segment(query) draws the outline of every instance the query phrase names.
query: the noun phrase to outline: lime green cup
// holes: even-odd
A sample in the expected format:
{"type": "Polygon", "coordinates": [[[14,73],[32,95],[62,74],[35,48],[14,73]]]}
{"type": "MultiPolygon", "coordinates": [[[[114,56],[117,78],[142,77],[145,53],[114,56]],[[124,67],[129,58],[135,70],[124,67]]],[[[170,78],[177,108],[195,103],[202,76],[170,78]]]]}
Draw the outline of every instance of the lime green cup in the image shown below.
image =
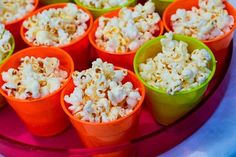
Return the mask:
{"type": "Polygon", "coordinates": [[[72,0],[40,0],[40,3],[46,5],[57,3],[63,3],[72,2],[72,0]]]}
{"type": "Polygon", "coordinates": [[[174,35],[173,38],[174,40],[181,41],[188,43],[188,51],[191,52],[195,49],[203,49],[203,48],[207,50],[211,56],[212,60],[210,61],[209,68],[211,72],[207,80],[203,83],[198,86],[193,88],[189,90],[176,92],[174,95],[170,95],[164,90],[159,89],[150,85],[143,80],[139,73],[139,63],[145,63],[148,58],[154,58],[158,52],[162,52],[160,40],[166,36],[161,36],[147,42],[138,50],[135,56],[134,61],[134,71],[138,77],[146,87],[146,98],[147,104],[152,113],[154,117],[160,124],[164,125],[168,125],[174,122],[180,118],[196,106],[201,100],[203,95],[206,90],[209,83],[213,77],[216,69],[216,63],[215,58],[212,52],[205,44],[198,40],[194,38],[181,35],[174,35]]]}
{"type": "Polygon", "coordinates": [[[164,11],[168,6],[170,4],[175,1],[173,0],[152,0],[155,4],[156,11],[162,16],[162,15],[164,11]]]}
{"type": "Polygon", "coordinates": [[[137,0],[128,0],[128,2],[122,5],[116,7],[104,9],[100,9],[92,7],[86,6],[82,3],[81,4],[80,0],[74,0],[76,3],[78,5],[84,8],[85,8],[91,12],[94,18],[95,19],[100,16],[104,14],[112,11],[117,10],[123,7],[131,7],[137,4],[137,0]]]}
{"type": "MultiPolygon", "coordinates": [[[[14,52],[15,46],[15,42],[13,36],[10,40],[10,42],[11,46],[12,46],[10,51],[8,53],[6,57],[1,61],[0,60],[0,65],[4,63],[12,54],[14,52]]],[[[0,96],[0,108],[2,108],[6,103],[5,99],[1,94],[0,96]]],[[[1,78],[1,73],[0,76],[1,78]]]]}

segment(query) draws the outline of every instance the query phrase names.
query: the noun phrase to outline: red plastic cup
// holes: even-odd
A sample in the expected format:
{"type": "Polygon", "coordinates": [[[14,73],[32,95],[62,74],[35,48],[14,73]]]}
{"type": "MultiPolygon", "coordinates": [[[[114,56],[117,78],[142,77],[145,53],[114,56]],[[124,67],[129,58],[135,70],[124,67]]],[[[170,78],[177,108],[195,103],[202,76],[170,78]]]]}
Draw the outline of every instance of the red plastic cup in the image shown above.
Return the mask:
{"type": "MultiPolygon", "coordinates": [[[[109,62],[115,65],[116,66],[122,67],[133,71],[133,62],[135,54],[137,50],[124,53],[115,53],[109,52],[97,46],[96,42],[95,33],[99,24],[99,18],[97,18],[94,23],[93,27],[90,33],[89,34],[89,40],[92,46],[91,49],[92,58],[90,59],[94,60],[94,58],[100,58],[105,61],[109,62]]],[[[120,9],[109,13],[104,14],[103,17],[113,18],[114,17],[118,16],[120,9]]],[[[158,24],[160,29],[158,32],[156,32],[155,36],[159,36],[163,33],[164,29],[164,27],[162,22],[161,20],[158,24]]],[[[130,9],[132,9],[131,7],[130,9]]]]}
{"type": "MultiPolygon", "coordinates": [[[[61,104],[64,111],[70,119],[70,120],[74,127],[77,131],[82,141],[86,147],[97,147],[114,145],[129,141],[134,136],[139,119],[142,105],[145,95],[145,89],[144,85],[140,82],[133,72],[129,71],[128,70],[128,74],[123,81],[123,83],[129,81],[133,83],[134,87],[139,89],[140,94],[142,98],[138,103],[133,112],[126,116],[110,122],[104,123],[95,123],[87,122],[80,120],[72,115],[72,113],[68,110],[69,104],[64,101],[64,96],[69,94],[73,92],[75,85],[74,87],[73,81],[70,81],[70,82],[66,88],[62,91],[61,98],[61,104]]],[[[123,151],[125,152],[114,153],[107,155],[110,156],[124,156],[124,154],[128,152],[127,151],[123,151]]],[[[116,69],[122,69],[117,67],[116,67],[116,69]]]]}
{"type": "MultiPolygon", "coordinates": [[[[6,71],[10,68],[17,68],[20,64],[20,59],[26,56],[31,56],[44,58],[47,57],[57,57],[60,61],[60,68],[67,71],[69,75],[67,81],[63,84],[61,88],[46,96],[41,98],[24,100],[18,99],[12,96],[8,96],[4,90],[0,87],[0,92],[6,99],[9,104],[15,111],[31,133],[38,136],[51,136],[56,134],[62,131],[69,125],[69,121],[67,117],[63,111],[60,105],[60,96],[62,89],[64,89],[69,82],[72,76],[71,76],[74,69],[73,60],[65,51],[58,48],[48,47],[32,47],[30,48],[24,49],[15,54],[6,61],[0,68],[0,73],[6,71]]],[[[0,78],[0,85],[1,87],[4,83],[1,76],[0,78]]]]}
{"type": "MultiPolygon", "coordinates": [[[[229,51],[226,51],[233,37],[234,32],[236,28],[236,11],[232,5],[229,2],[225,1],[224,2],[224,3],[229,14],[233,16],[234,18],[234,25],[232,29],[227,33],[221,36],[215,38],[215,39],[201,41],[204,43],[212,50],[215,56],[218,63],[217,64],[216,76],[220,76],[222,71],[223,69],[224,71],[225,64],[229,51]]],[[[173,31],[173,29],[171,23],[171,16],[176,13],[177,9],[181,9],[192,10],[190,9],[194,6],[198,8],[198,0],[194,0],[188,1],[186,4],[186,0],[177,0],[175,1],[167,7],[163,15],[163,22],[165,27],[167,31],[173,31]]]]}
{"type": "Polygon", "coordinates": [[[15,50],[16,51],[18,51],[22,49],[27,47],[27,46],[21,38],[19,29],[16,28],[20,28],[25,18],[33,12],[38,6],[38,2],[39,4],[38,0],[33,0],[35,1],[34,8],[31,12],[27,13],[26,15],[19,19],[18,19],[11,22],[5,23],[4,22],[6,29],[10,31],[14,37],[16,45],[15,50]]]}
{"type": "MultiPolygon", "coordinates": [[[[78,6],[78,8],[83,10],[85,12],[90,16],[90,20],[87,23],[88,27],[86,31],[83,35],[72,41],[70,43],[59,47],[60,48],[66,51],[72,58],[74,62],[75,68],[77,70],[83,70],[89,68],[90,64],[90,56],[89,43],[88,34],[90,31],[92,27],[93,23],[93,18],[90,12],[85,9],[78,6]]],[[[57,3],[59,4],[54,4],[43,7],[37,10],[31,14],[28,18],[51,8],[62,8],[66,6],[68,4],[66,3],[57,3]]],[[[25,34],[26,30],[22,24],[21,29],[21,37],[24,41],[27,44],[32,47],[35,46],[25,38],[25,34]]]]}

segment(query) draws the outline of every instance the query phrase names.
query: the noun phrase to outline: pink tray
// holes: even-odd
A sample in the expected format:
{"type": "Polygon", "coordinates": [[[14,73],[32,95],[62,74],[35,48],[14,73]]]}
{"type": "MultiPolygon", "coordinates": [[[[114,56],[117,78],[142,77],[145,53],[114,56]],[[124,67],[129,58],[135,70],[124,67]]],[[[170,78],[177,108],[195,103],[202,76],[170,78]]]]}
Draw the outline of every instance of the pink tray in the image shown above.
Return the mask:
{"type": "Polygon", "coordinates": [[[221,73],[218,77],[214,77],[210,84],[202,102],[194,109],[189,113],[173,124],[167,127],[161,125],[156,123],[148,111],[145,106],[142,112],[138,130],[135,138],[127,143],[123,143],[119,145],[106,147],[89,149],[85,148],[81,145],[80,140],[77,136],[75,131],[71,126],[62,133],[54,137],[46,138],[35,137],[28,132],[15,113],[8,105],[1,109],[0,110],[0,122],[1,126],[0,133],[0,153],[7,156],[20,156],[29,157],[54,156],[58,157],[65,156],[87,156],[110,153],[132,147],[136,150],[136,156],[141,157],[149,157],[158,155],[173,147],[182,141],[203,125],[209,118],[218,106],[222,98],[227,87],[230,71],[230,63],[232,55],[232,48],[233,44],[231,42],[230,48],[226,50],[230,52],[224,69],[228,69],[221,73]]]}

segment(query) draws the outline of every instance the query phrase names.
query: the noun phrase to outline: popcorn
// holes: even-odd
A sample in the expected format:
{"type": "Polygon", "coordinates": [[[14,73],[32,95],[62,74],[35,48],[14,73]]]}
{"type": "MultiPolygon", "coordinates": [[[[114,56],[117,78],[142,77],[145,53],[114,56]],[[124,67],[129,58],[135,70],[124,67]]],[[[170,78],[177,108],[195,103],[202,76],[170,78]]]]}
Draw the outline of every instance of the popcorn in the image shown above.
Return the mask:
{"type": "Polygon", "coordinates": [[[118,17],[109,18],[103,17],[99,17],[99,25],[95,33],[96,41],[97,46],[107,51],[114,53],[124,53],[129,51],[133,51],[137,49],[145,42],[155,37],[155,33],[159,30],[159,26],[157,25],[160,20],[159,14],[155,12],[155,6],[153,2],[149,0],[145,5],[138,4],[133,10],[126,8],[122,8],[119,12],[118,17]]]}
{"type": "Polygon", "coordinates": [[[83,35],[86,31],[88,27],[87,22],[88,22],[90,18],[88,14],[82,10],[78,9],[76,5],[72,3],[68,3],[64,8],[56,8],[58,9],[53,8],[46,10],[42,11],[42,12],[35,15],[34,15],[27,20],[23,22],[23,27],[28,30],[25,32],[25,36],[27,40],[37,46],[42,46],[40,45],[49,46],[62,46],[67,44],[83,35]]]}
{"type": "Polygon", "coordinates": [[[161,39],[162,52],[158,53],[154,58],[147,59],[146,63],[141,63],[139,66],[139,72],[142,78],[150,85],[157,88],[161,89],[166,90],[168,94],[173,95],[179,91],[185,91],[197,86],[205,82],[209,76],[211,72],[209,68],[208,69],[211,59],[212,59],[210,55],[207,50],[203,49],[196,49],[192,52],[188,54],[188,44],[182,41],[177,41],[172,39],[173,34],[171,32],[165,34],[166,37],[161,39]]]}
{"type": "Polygon", "coordinates": [[[2,73],[2,78],[5,83],[2,85],[2,89],[7,92],[8,96],[13,96],[16,98],[21,99],[40,98],[48,95],[52,93],[61,87],[66,80],[68,76],[67,72],[63,70],[60,69],[60,63],[58,59],[53,57],[40,58],[31,57],[25,56],[27,57],[21,58],[20,65],[17,69],[11,68],[7,70],[9,71],[3,72],[2,73]]]}
{"type": "Polygon", "coordinates": [[[103,61],[100,59],[98,59],[92,63],[92,68],[79,72],[75,71],[72,76],[75,87],[73,92],[69,95],[65,95],[64,100],[71,105],[68,108],[72,113],[75,117],[83,121],[100,123],[105,122],[113,121],[125,116],[132,112],[135,108],[139,100],[141,100],[141,96],[138,89],[134,89],[133,84],[130,82],[122,83],[123,79],[127,76],[127,70],[115,70],[113,65],[103,61]]]}
{"type": "Polygon", "coordinates": [[[79,0],[79,2],[88,7],[90,7],[100,9],[107,9],[115,7],[122,6],[127,3],[128,3],[128,0],[79,0]]]}
{"type": "Polygon", "coordinates": [[[0,24],[0,61],[2,61],[7,55],[11,50],[12,49],[12,45],[10,41],[12,37],[12,35],[9,31],[4,28],[6,27],[2,24],[0,24]]]}
{"type": "Polygon", "coordinates": [[[229,15],[222,0],[199,0],[199,8],[193,7],[192,6],[192,10],[178,9],[175,15],[174,13],[171,17],[172,27],[175,33],[182,34],[190,36],[197,38],[201,40],[210,40],[222,35],[230,31],[234,24],[234,19],[232,15],[229,15]]]}
{"type": "Polygon", "coordinates": [[[0,0],[0,22],[3,23],[8,23],[21,18],[25,16],[26,14],[30,12],[34,9],[34,5],[35,1],[33,0],[0,0]]]}

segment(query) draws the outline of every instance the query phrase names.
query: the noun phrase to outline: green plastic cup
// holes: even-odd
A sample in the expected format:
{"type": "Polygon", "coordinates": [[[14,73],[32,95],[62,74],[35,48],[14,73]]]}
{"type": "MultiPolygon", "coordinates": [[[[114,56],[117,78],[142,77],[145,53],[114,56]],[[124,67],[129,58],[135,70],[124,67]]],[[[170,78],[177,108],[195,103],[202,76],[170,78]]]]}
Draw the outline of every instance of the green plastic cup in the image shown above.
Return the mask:
{"type": "Polygon", "coordinates": [[[63,3],[72,2],[72,0],[40,0],[40,3],[44,5],[47,5],[57,3],[63,3]]]}
{"type": "Polygon", "coordinates": [[[120,6],[115,7],[106,9],[100,9],[86,6],[79,1],[81,0],[74,0],[76,3],[78,5],[84,8],[85,8],[90,11],[93,15],[94,19],[95,19],[100,16],[108,12],[109,12],[120,9],[120,8],[125,7],[129,7],[133,6],[137,4],[137,0],[128,0],[128,2],[120,6]]]}
{"type": "MultiPolygon", "coordinates": [[[[12,46],[11,50],[10,50],[5,58],[1,61],[0,60],[0,65],[4,63],[13,53],[15,48],[15,42],[13,36],[12,37],[10,40],[11,46],[12,46]]],[[[6,102],[5,98],[1,95],[0,96],[0,108],[2,108],[6,103],[6,102]]],[[[1,73],[0,76],[1,78],[1,73]]]]}
{"type": "Polygon", "coordinates": [[[162,15],[164,11],[168,6],[170,4],[175,1],[173,0],[152,0],[155,4],[156,11],[162,16],[162,15]]]}
{"type": "Polygon", "coordinates": [[[135,56],[134,61],[134,70],[137,76],[142,82],[146,88],[146,100],[149,107],[154,117],[159,123],[164,125],[168,125],[174,122],[180,118],[196,106],[201,100],[203,95],[206,90],[209,83],[213,77],[216,69],[216,61],[214,56],[212,52],[205,44],[198,40],[194,38],[182,35],[174,35],[173,38],[178,41],[183,41],[188,43],[188,51],[191,52],[195,49],[206,49],[210,54],[212,59],[209,65],[209,69],[211,70],[211,73],[207,80],[202,84],[189,90],[177,92],[173,95],[168,95],[165,90],[159,89],[150,85],[143,80],[139,73],[139,64],[146,62],[146,59],[156,57],[157,53],[162,51],[161,46],[160,40],[166,36],[161,36],[147,42],[138,50],[135,56]]]}

